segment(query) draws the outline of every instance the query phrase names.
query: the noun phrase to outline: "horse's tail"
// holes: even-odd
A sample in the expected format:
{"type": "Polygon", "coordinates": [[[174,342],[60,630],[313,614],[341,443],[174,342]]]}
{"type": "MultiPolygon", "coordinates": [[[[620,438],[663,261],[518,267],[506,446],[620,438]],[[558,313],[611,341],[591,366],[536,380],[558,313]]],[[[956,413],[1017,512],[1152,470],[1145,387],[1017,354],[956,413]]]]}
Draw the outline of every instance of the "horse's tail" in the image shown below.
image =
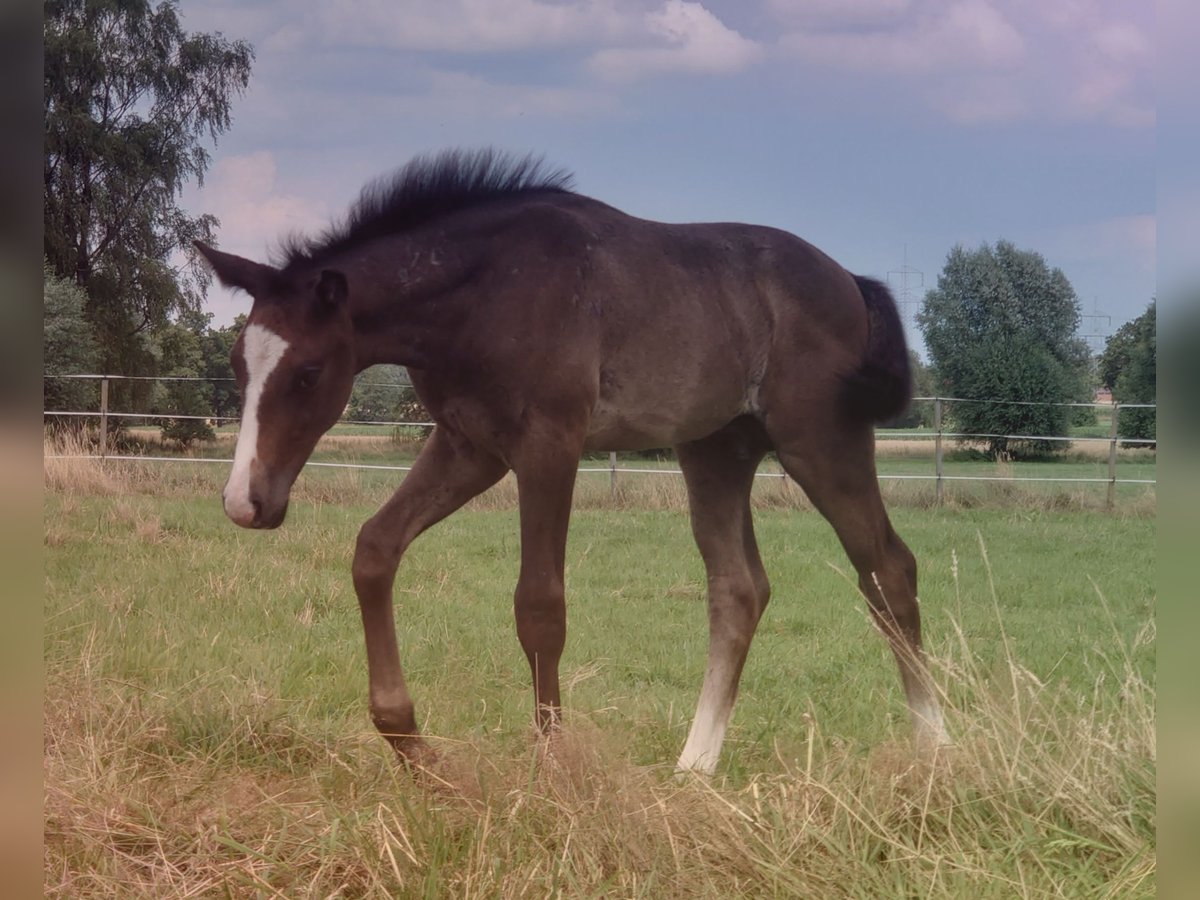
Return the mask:
{"type": "Polygon", "coordinates": [[[912,383],[909,356],[902,323],[894,298],[886,285],[874,279],[853,276],[866,305],[869,327],[867,350],[859,369],[845,380],[845,400],[851,413],[874,422],[884,421],[894,417],[906,409],[912,397],[912,383]]]}

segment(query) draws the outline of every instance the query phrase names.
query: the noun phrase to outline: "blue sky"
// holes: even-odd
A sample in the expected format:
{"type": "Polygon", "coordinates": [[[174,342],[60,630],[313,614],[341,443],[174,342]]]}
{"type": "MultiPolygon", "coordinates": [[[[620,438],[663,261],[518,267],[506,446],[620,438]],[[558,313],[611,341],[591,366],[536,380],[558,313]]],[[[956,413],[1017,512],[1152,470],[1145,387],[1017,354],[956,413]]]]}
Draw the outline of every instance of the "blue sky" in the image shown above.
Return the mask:
{"type": "MultiPolygon", "coordinates": [[[[904,260],[932,287],[951,247],[1005,239],[1041,253],[1071,279],[1085,309],[1112,317],[1084,322],[1084,331],[1111,330],[1142,312],[1156,290],[1156,186],[1155,25],[1153,4],[1112,0],[532,0],[258,0],[181,0],[184,26],[251,41],[257,54],[250,90],[235,104],[233,128],[219,141],[204,188],[187,191],[185,206],[219,216],[221,248],[262,260],[283,233],[314,230],[342,214],[364,182],[420,153],[450,146],[481,146],[544,153],[550,162],[575,171],[577,189],[640,216],[668,221],[737,220],[783,227],[816,244],[854,272],[890,278],[898,293],[904,260]]],[[[213,286],[208,301],[218,323],[228,322],[248,301],[213,286]]],[[[909,278],[913,311],[923,292],[916,275],[909,278]]]]}

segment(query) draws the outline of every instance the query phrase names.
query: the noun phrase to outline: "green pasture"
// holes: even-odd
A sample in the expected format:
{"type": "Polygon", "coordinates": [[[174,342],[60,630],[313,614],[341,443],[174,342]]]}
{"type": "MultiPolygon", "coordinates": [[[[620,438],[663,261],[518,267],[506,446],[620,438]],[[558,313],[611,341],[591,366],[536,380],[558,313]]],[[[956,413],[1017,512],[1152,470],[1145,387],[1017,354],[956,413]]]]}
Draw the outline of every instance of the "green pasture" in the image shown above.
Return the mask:
{"type": "MultiPolygon", "coordinates": [[[[56,544],[47,555],[47,664],[53,668],[77,660],[85,642],[105,651],[92,662],[105,677],[191,695],[207,707],[214,698],[271,697],[267,710],[296,707],[350,730],[364,729],[365,658],[349,569],[356,529],[372,508],[298,505],[278,532],[246,532],[230,526],[215,499],[136,499],[93,498],[48,504],[56,544]]],[[[949,512],[901,510],[894,520],[921,562],[921,593],[927,641],[935,655],[956,644],[955,621],[991,674],[1005,672],[1004,633],[1016,658],[1038,678],[1061,680],[1085,692],[1105,670],[1113,643],[1130,645],[1154,614],[1154,524],[1152,520],[976,510],[949,512]],[[998,593],[993,604],[984,549],[998,593]]],[[[684,514],[671,512],[581,510],[573,518],[568,554],[570,640],[563,663],[570,710],[630,731],[630,757],[644,764],[671,762],[682,743],[703,672],[706,641],[704,573],[684,514]]],[[[906,720],[890,654],[871,628],[846,561],[826,523],[815,513],[765,510],[755,517],[774,592],[746,670],[727,763],[736,774],[768,768],[778,747],[796,749],[805,740],[804,713],[810,710],[825,731],[866,747],[881,741],[906,720]]],[[[431,732],[453,738],[495,731],[500,741],[522,740],[530,703],[527,665],[513,633],[510,596],[517,576],[518,544],[515,510],[462,511],[413,544],[400,570],[396,591],[403,660],[431,732]]],[[[1134,659],[1140,674],[1153,677],[1153,645],[1140,647],[1134,659]]]]}
{"type": "Polygon", "coordinates": [[[755,521],[774,592],[750,657],[721,768],[712,784],[670,778],[703,678],[706,639],[703,571],[682,510],[579,508],[573,518],[567,558],[569,637],[562,670],[567,711],[560,771],[531,753],[529,673],[510,619],[518,553],[516,511],[506,504],[463,510],[416,541],[402,564],[395,591],[401,654],[423,727],[447,759],[432,785],[397,772],[366,716],[366,660],[349,570],[355,532],[375,506],[308,488],[277,532],[246,532],[226,522],[214,495],[154,480],[120,490],[50,489],[45,508],[45,620],[48,891],[72,896],[174,893],[274,896],[1150,896],[1154,885],[1153,698],[1155,675],[1155,523],[1151,517],[1017,508],[896,509],[893,521],[919,558],[926,636],[961,757],[947,769],[931,771],[913,761],[895,663],[871,625],[832,531],[817,514],[803,509],[760,509],[755,521]],[[662,828],[645,818],[661,806],[662,828]]]}

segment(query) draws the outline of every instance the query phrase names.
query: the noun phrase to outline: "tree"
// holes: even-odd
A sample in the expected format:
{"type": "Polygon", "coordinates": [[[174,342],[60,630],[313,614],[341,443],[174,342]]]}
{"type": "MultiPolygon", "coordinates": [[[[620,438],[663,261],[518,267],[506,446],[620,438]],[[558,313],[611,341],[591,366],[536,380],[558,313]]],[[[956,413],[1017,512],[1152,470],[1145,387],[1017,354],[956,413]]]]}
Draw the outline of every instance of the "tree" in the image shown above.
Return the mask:
{"type": "Polygon", "coordinates": [[[217,329],[207,328],[201,339],[203,362],[203,376],[207,379],[211,389],[211,415],[222,418],[235,418],[240,415],[241,399],[234,380],[234,374],[230,359],[233,346],[246,323],[246,314],[238,314],[232,325],[217,329]]]}
{"type": "MultiPolygon", "coordinates": [[[[92,329],[85,316],[86,295],[74,282],[54,276],[48,264],[44,264],[44,296],[43,361],[46,375],[95,374],[100,354],[92,329]]],[[[68,411],[94,410],[98,408],[95,384],[83,380],[52,378],[43,380],[43,406],[45,410],[68,411]]],[[[80,424],[83,420],[55,419],[49,424],[58,427],[80,424]]]]}
{"type": "Polygon", "coordinates": [[[1065,442],[1010,439],[1004,435],[1065,436],[1071,418],[1070,407],[1049,405],[1087,400],[1089,354],[1085,343],[1075,334],[1079,321],[1079,302],[1066,276],[1057,268],[1051,269],[1040,254],[1020,250],[1006,240],[971,251],[956,247],[950,252],[936,288],[928,291],[918,318],[941,392],[969,401],[1008,401],[997,403],[969,402],[952,404],[949,412],[961,432],[984,435],[990,454],[1038,454],[1065,448],[1065,442]]]}
{"type": "Polygon", "coordinates": [[[181,189],[189,179],[201,182],[210,160],[203,141],[214,140],[230,126],[231,99],[247,87],[253,51],[248,44],[214,35],[185,33],[173,0],[154,5],[148,0],[48,0],[44,5],[44,253],[56,277],[73,280],[87,293],[87,314],[99,338],[103,365],[113,371],[145,373],[153,363],[151,346],[138,337],[168,324],[174,314],[198,310],[210,276],[191,250],[192,239],[211,240],[216,220],[211,216],[190,216],[176,205],[181,189]]]}
{"type": "Polygon", "coordinates": [[[1147,309],[1142,315],[1124,324],[1111,336],[1107,339],[1105,346],[1097,361],[1098,373],[1101,383],[1111,390],[1115,389],[1120,375],[1126,369],[1137,346],[1154,337],[1156,329],[1156,300],[1152,300],[1147,309]]]}
{"type": "MultiPolygon", "coordinates": [[[[346,416],[349,420],[371,422],[402,421],[411,419],[419,405],[414,406],[415,400],[406,371],[401,366],[387,365],[377,365],[364,370],[356,379],[349,403],[346,416]]],[[[422,420],[427,416],[423,412],[417,417],[422,420]]]]}
{"type": "MultiPolygon", "coordinates": [[[[1124,325],[1108,340],[1099,360],[1100,375],[1104,384],[1112,390],[1114,399],[1119,403],[1140,404],[1156,404],[1156,373],[1157,351],[1156,322],[1156,301],[1152,301],[1141,316],[1124,325]]],[[[1118,426],[1121,436],[1130,438],[1156,439],[1156,409],[1128,409],[1121,412],[1118,426]]]]}
{"type": "Polygon", "coordinates": [[[211,313],[183,313],[179,319],[156,330],[152,337],[152,352],[156,359],[158,373],[168,379],[156,383],[151,408],[154,413],[169,416],[161,425],[163,439],[175,441],[184,449],[197,440],[211,440],[216,436],[206,418],[212,415],[212,385],[206,379],[203,340],[211,319],[211,313]]]}

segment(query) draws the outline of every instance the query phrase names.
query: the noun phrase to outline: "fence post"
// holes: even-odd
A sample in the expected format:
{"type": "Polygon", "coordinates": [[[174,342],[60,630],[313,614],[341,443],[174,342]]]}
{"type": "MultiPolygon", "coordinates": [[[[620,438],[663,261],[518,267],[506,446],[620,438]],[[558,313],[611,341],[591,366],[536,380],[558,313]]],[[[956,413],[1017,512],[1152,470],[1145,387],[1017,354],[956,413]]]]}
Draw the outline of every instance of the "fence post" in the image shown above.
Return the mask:
{"type": "Polygon", "coordinates": [[[101,380],[100,407],[100,423],[99,446],[101,458],[106,458],[107,454],[108,407],[109,385],[109,379],[104,376],[101,380]]]}
{"type": "Polygon", "coordinates": [[[609,459],[610,465],[610,496],[615,500],[617,492],[617,455],[615,451],[610,451],[609,459]]]}
{"type": "Polygon", "coordinates": [[[940,505],[943,501],[944,484],[943,479],[943,450],[942,446],[943,414],[942,398],[934,397],[934,427],[936,432],[935,441],[935,471],[936,475],[935,490],[936,502],[940,505]]]}
{"type": "Polygon", "coordinates": [[[1107,508],[1111,510],[1115,505],[1116,470],[1118,427],[1120,404],[1114,401],[1112,408],[1110,431],[1108,466],[1109,481],[1107,488],[1107,508]]]}

